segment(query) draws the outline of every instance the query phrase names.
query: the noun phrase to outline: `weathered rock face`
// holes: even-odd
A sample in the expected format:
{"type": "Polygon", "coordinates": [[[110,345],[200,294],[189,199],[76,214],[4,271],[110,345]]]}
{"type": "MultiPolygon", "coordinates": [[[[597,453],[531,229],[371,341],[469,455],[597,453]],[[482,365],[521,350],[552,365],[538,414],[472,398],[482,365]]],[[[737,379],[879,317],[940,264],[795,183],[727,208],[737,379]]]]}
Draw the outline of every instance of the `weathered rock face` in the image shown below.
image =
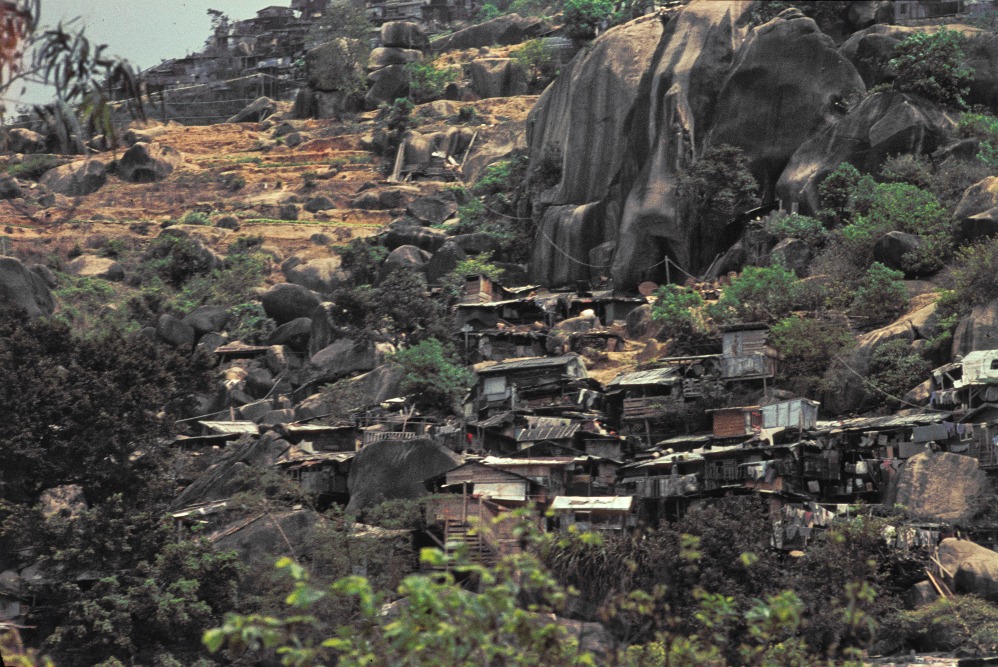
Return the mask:
{"type": "Polygon", "coordinates": [[[365,106],[369,109],[376,109],[381,104],[391,104],[394,100],[407,94],[409,85],[408,71],[405,66],[396,64],[387,66],[372,73],[368,78],[369,88],[365,98],[365,106]]]}
{"type": "Polygon", "coordinates": [[[315,385],[336,381],[350,374],[370,371],[383,363],[386,355],[395,350],[389,345],[360,344],[351,339],[340,339],[313,355],[309,361],[307,370],[309,382],[315,385]]]}
{"type": "Polygon", "coordinates": [[[209,333],[218,332],[222,331],[228,321],[229,317],[227,310],[223,307],[217,306],[206,305],[197,308],[185,316],[182,321],[193,328],[198,336],[203,336],[209,333]]]}
{"type": "Polygon", "coordinates": [[[386,441],[373,443],[360,450],[352,463],[348,479],[350,502],[345,512],[353,515],[366,508],[391,499],[418,498],[426,493],[424,482],[455,468],[460,464],[460,459],[453,452],[428,440],[408,440],[404,441],[386,441]]]}
{"type": "MultiPolygon", "coordinates": [[[[869,365],[873,354],[881,345],[894,340],[914,341],[916,337],[916,330],[907,318],[902,318],[889,325],[864,334],[857,337],[857,341],[847,360],[850,367],[860,374],[865,376],[869,370],[869,365]]],[[[865,388],[861,379],[854,374],[843,369],[838,369],[838,376],[833,384],[834,389],[822,394],[821,403],[833,414],[839,414],[857,409],[865,398],[865,388]]]]}
{"type": "Polygon", "coordinates": [[[954,213],[954,217],[959,225],[958,236],[962,242],[972,242],[982,238],[988,238],[998,233],[998,177],[987,177],[966,190],[954,213]]]}
{"type": "Polygon", "coordinates": [[[891,499],[896,503],[902,505],[916,517],[926,520],[950,523],[957,523],[971,519],[980,512],[991,493],[986,473],[979,468],[977,460],[971,457],[944,452],[918,454],[908,459],[899,473],[896,495],[891,499]]]}
{"type": "Polygon", "coordinates": [[[526,94],[528,87],[527,73],[513,58],[483,58],[474,60],[468,65],[472,88],[476,94],[484,98],[505,97],[526,94]]]}
{"type": "Polygon", "coordinates": [[[815,132],[835,124],[846,111],[846,101],[865,92],[865,86],[852,64],[836,50],[832,39],[821,32],[816,23],[796,10],[787,10],[774,20],[752,31],[738,53],[733,67],[718,98],[710,141],[737,146],[745,150],[750,159],[750,167],[763,189],[766,200],[785,165],[797,148],[815,132]]]}
{"type": "Polygon", "coordinates": [[[543,23],[537,19],[525,18],[513,13],[465,28],[435,41],[431,45],[432,49],[437,52],[449,50],[478,48],[495,45],[507,45],[520,43],[538,35],[543,30],[543,23]]]}
{"type": "Polygon", "coordinates": [[[33,318],[50,315],[55,311],[55,302],[50,291],[44,280],[36,273],[27,269],[18,259],[10,257],[0,257],[0,302],[6,302],[26,312],[28,316],[33,318]]]}
{"type": "Polygon", "coordinates": [[[50,170],[43,175],[39,182],[52,192],[70,197],[86,196],[99,190],[107,182],[107,170],[105,164],[97,160],[88,160],[60,166],[50,170]]]}
{"type": "Polygon", "coordinates": [[[605,206],[599,202],[580,206],[570,205],[554,206],[547,208],[535,234],[534,245],[530,260],[529,274],[531,278],[546,284],[559,285],[569,284],[577,280],[588,280],[597,276],[586,260],[590,250],[602,242],[604,230],[600,224],[605,218],[605,206]],[[574,261],[568,257],[582,260],[574,261]]]}
{"type": "Polygon", "coordinates": [[[998,337],[994,333],[998,328],[998,300],[986,304],[974,306],[970,314],[964,317],[957,326],[953,336],[952,356],[955,358],[974,351],[998,349],[998,337]]]}
{"type": "Polygon", "coordinates": [[[151,144],[140,142],[129,148],[115,164],[114,173],[123,180],[133,183],[149,183],[159,181],[165,178],[175,170],[183,161],[183,155],[174,148],[156,143],[151,144]]]}
{"type": "Polygon", "coordinates": [[[456,199],[452,193],[445,191],[432,196],[421,197],[410,202],[407,207],[407,212],[415,219],[426,225],[437,225],[442,223],[457,212],[458,206],[456,199]]]}
{"type": "Polygon", "coordinates": [[[955,592],[980,596],[992,602],[998,601],[998,553],[969,541],[952,538],[947,538],[940,543],[938,553],[939,561],[954,577],[955,592]]]}
{"type": "Polygon", "coordinates": [[[436,252],[448,239],[445,233],[438,230],[427,228],[414,224],[406,225],[392,225],[382,242],[390,251],[405,245],[412,245],[431,253],[436,252]]]}
{"type": "Polygon", "coordinates": [[[910,271],[911,262],[906,258],[918,252],[923,246],[925,242],[919,236],[898,231],[893,231],[885,234],[875,242],[873,251],[875,260],[893,269],[903,271],[910,277],[917,275],[910,271]]]}
{"type": "Polygon", "coordinates": [[[927,154],[937,149],[952,123],[934,104],[919,98],[891,91],[872,95],[864,99],[837,124],[829,125],[801,144],[780,176],[776,189],[777,196],[793,201],[799,201],[804,212],[815,212],[819,207],[817,187],[821,180],[843,162],[849,162],[862,171],[876,173],[888,156],[906,153],[927,154]]]}

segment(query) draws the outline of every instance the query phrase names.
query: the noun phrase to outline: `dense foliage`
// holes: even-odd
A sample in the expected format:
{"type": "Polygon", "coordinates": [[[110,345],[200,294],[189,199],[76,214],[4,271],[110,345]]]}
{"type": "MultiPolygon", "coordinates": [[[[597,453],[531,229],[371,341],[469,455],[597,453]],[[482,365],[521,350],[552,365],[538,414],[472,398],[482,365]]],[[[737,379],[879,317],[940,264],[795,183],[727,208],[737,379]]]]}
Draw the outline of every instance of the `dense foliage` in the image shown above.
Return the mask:
{"type": "Polygon", "coordinates": [[[963,64],[965,56],[963,49],[965,38],[960,32],[944,28],[933,33],[915,32],[897,45],[889,65],[895,74],[894,87],[899,91],[918,94],[938,102],[962,108],[966,106],[964,98],[968,91],[973,72],[963,64]]]}

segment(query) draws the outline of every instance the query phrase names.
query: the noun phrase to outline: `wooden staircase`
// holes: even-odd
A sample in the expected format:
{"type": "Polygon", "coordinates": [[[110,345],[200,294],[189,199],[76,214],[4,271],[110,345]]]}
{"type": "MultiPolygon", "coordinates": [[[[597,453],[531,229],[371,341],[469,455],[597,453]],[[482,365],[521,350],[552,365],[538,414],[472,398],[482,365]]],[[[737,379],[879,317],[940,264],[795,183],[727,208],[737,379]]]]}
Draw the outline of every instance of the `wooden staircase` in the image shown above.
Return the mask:
{"type": "Polygon", "coordinates": [[[497,557],[495,552],[482,536],[478,530],[474,530],[468,523],[458,519],[449,518],[444,521],[444,551],[449,555],[454,554],[461,544],[465,546],[471,562],[486,566],[493,566],[497,561],[497,557]]]}

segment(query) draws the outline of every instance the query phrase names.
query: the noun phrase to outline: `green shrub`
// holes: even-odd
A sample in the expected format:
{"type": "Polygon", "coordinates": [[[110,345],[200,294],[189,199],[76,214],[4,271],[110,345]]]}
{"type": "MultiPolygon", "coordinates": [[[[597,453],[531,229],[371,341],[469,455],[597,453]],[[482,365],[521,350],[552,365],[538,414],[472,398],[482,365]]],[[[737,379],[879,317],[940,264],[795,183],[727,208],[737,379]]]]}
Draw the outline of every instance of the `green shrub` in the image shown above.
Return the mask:
{"type": "Polygon", "coordinates": [[[923,156],[908,154],[904,154],[896,156],[890,156],[884,163],[881,170],[881,178],[883,182],[907,183],[926,190],[930,189],[933,180],[932,165],[930,161],[923,156]]]}
{"type": "Polygon", "coordinates": [[[336,248],[337,252],[341,256],[342,266],[350,275],[350,282],[354,285],[372,284],[377,280],[381,266],[388,255],[388,250],[383,246],[366,239],[354,238],[347,245],[336,248]]]}
{"type": "Polygon", "coordinates": [[[180,220],[180,224],[190,225],[211,226],[212,222],[209,214],[201,211],[189,211],[184,214],[180,220]]]}
{"type": "Polygon", "coordinates": [[[822,246],[827,238],[827,231],[821,221],[807,216],[796,214],[780,214],[770,217],[766,222],[766,229],[772,235],[778,238],[794,238],[805,242],[808,246],[817,247],[822,246]]]}
{"type": "Polygon", "coordinates": [[[979,148],[976,158],[992,169],[998,166],[998,118],[989,113],[964,113],[957,125],[958,134],[964,138],[973,138],[978,140],[979,148]]]}
{"type": "Polygon", "coordinates": [[[259,344],[265,342],[276,327],[276,323],[268,317],[260,304],[256,302],[248,302],[233,306],[228,309],[229,321],[226,328],[231,337],[248,344],[259,344]]]}
{"type": "Polygon", "coordinates": [[[651,309],[651,316],[653,320],[663,325],[663,335],[669,338],[674,337],[684,332],[702,329],[703,325],[701,312],[705,303],[699,293],[673,284],[668,284],[660,287],[655,293],[656,300],[651,309]]]}
{"type": "Polygon", "coordinates": [[[904,647],[923,652],[955,652],[972,655],[986,655],[998,652],[998,607],[980,598],[960,595],[949,599],[942,598],[913,611],[901,611],[888,629],[892,639],[900,640],[904,647]]]}
{"type": "Polygon", "coordinates": [[[557,70],[553,50],[541,39],[535,39],[525,42],[512,53],[513,58],[527,71],[533,85],[542,85],[557,76],[557,70]]]}
{"type": "Polygon", "coordinates": [[[215,265],[215,259],[211,252],[206,249],[194,239],[178,234],[168,234],[164,233],[152,241],[147,249],[146,258],[134,277],[141,284],[145,274],[150,272],[161,277],[172,285],[178,287],[192,277],[209,273],[215,265]]]}
{"type": "Polygon", "coordinates": [[[887,395],[902,398],[909,390],[928,379],[932,366],[904,340],[893,340],[878,346],[871,356],[868,377],[869,382],[881,391],[869,393],[874,403],[882,403],[889,400],[887,395]]]}
{"type": "Polygon", "coordinates": [[[478,9],[475,14],[474,19],[474,23],[480,23],[491,20],[503,15],[505,13],[497,6],[491,2],[484,2],[478,9]]]}
{"type": "Polygon", "coordinates": [[[415,394],[417,403],[429,407],[448,408],[464,396],[472,384],[473,376],[456,357],[452,349],[445,347],[437,338],[428,338],[413,347],[402,349],[392,356],[392,361],[402,366],[404,374],[401,389],[405,394],[415,394]]]}
{"type": "Polygon", "coordinates": [[[941,268],[951,255],[953,247],[953,221],[951,216],[932,193],[906,183],[887,183],[875,185],[866,211],[857,216],[854,221],[841,230],[842,238],[861,256],[868,256],[872,251],[874,243],[883,235],[891,231],[901,231],[919,236],[923,242],[921,249],[903,257],[906,270],[920,273],[936,271],[941,268]]]}
{"type": "Polygon", "coordinates": [[[458,72],[452,67],[439,67],[434,59],[429,61],[407,63],[406,68],[409,74],[409,99],[418,104],[429,102],[441,98],[446,86],[457,79],[458,72]]]}
{"type": "Polygon", "coordinates": [[[233,173],[231,174],[224,174],[221,178],[221,183],[223,188],[231,192],[237,192],[243,189],[247,183],[245,177],[240,174],[233,173]]]}
{"type": "Polygon", "coordinates": [[[491,253],[482,253],[482,254],[463,260],[450,272],[442,278],[441,283],[446,300],[450,303],[455,303],[459,301],[464,292],[466,277],[477,275],[485,276],[491,280],[499,280],[504,272],[503,269],[490,262],[491,253]]]}
{"type": "Polygon", "coordinates": [[[788,269],[780,265],[770,267],[748,267],[724,289],[718,302],[708,306],[708,313],[717,321],[722,323],[768,321],[776,321],[788,315],[797,299],[800,285],[796,275],[788,269]]]}
{"type": "Polygon", "coordinates": [[[880,323],[892,321],[904,312],[908,303],[907,290],[903,282],[904,274],[875,261],[866,272],[856,290],[851,309],[852,314],[866,318],[869,323],[880,323]]]}
{"type": "Polygon", "coordinates": [[[966,308],[976,305],[983,305],[998,298],[998,239],[990,239],[960,249],[956,254],[956,260],[953,265],[954,293],[954,301],[964,304],[966,308]]]}
{"type": "Polygon", "coordinates": [[[994,170],[979,159],[968,160],[950,157],[937,166],[930,185],[929,189],[947,209],[954,210],[962,198],[967,188],[991,175],[994,170]]]}
{"type": "Polygon", "coordinates": [[[966,38],[959,32],[944,28],[934,33],[916,32],[895,46],[894,56],[889,62],[889,66],[895,73],[894,86],[898,91],[918,94],[940,103],[964,108],[966,104],[963,98],[968,92],[973,70],[964,66],[965,55],[963,48],[966,38]]]}
{"type": "Polygon", "coordinates": [[[614,4],[612,0],[565,0],[563,6],[563,18],[565,26],[565,33],[569,38],[581,41],[593,39],[604,22],[608,22],[614,11],[614,4]]]}

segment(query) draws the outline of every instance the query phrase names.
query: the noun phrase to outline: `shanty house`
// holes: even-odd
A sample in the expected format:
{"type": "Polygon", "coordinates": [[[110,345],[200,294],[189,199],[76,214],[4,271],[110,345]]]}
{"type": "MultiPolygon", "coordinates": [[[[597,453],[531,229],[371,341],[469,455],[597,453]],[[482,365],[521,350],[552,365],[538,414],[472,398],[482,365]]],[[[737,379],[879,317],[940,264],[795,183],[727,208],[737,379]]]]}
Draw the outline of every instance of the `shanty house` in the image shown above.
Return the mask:
{"type": "Polygon", "coordinates": [[[455,318],[457,328],[461,331],[475,331],[496,329],[501,322],[504,326],[512,325],[531,325],[535,323],[546,323],[548,319],[547,312],[532,298],[514,298],[499,301],[466,303],[460,303],[455,306],[455,318]]]}
{"type": "Polygon", "coordinates": [[[777,352],[768,345],[769,328],[765,325],[751,324],[732,325],[722,329],[722,358],[723,378],[727,380],[745,380],[770,378],[775,376],[777,352]]]}
{"type": "Polygon", "coordinates": [[[576,469],[576,458],[571,456],[559,457],[504,458],[494,457],[487,457],[481,462],[486,466],[513,473],[532,480],[553,495],[563,492],[570,480],[570,475],[576,469]]]}
{"type": "Polygon", "coordinates": [[[536,498],[545,498],[544,486],[535,480],[513,471],[475,461],[470,461],[446,473],[445,487],[460,487],[464,493],[488,499],[503,504],[511,503],[524,504],[536,498]]]}
{"type": "Polygon", "coordinates": [[[810,430],[816,428],[819,403],[805,398],[798,398],[761,407],[760,411],[762,415],[762,429],[784,428],[800,430],[810,430]]]}
{"type": "Polygon", "coordinates": [[[572,391],[572,397],[567,396],[571,382],[585,379],[589,376],[581,359],[576,353],[555,357],[539,357],[501,362],[476,370],[479,380],[473,393],[474,401],[472,412],[499,408],[508,409],[531,405],[536,400],[559,395],[574,401],[577,391],[572,391]]]}
{"type": "Polygon", "coordinates": [[[573,525],[582,530],[599,530],[622,531],[637,524],[632,513],[633,496],[595,496],[591,497],[559,496],[554,498],[551,507],[563,530],[573,525]]]}

